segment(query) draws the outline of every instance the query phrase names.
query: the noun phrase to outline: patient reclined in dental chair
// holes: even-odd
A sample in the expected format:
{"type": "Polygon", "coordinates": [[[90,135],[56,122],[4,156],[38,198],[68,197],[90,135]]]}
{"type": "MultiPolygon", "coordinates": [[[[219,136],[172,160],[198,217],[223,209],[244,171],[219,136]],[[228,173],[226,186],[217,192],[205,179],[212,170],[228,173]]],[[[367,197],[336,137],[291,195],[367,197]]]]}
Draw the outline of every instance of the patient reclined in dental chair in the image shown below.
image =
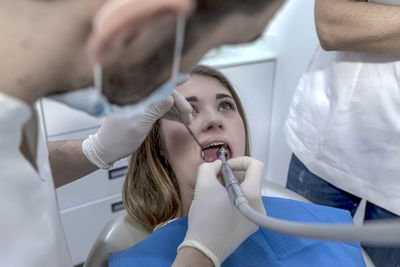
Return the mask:
{"type": "MultiPolygon", "coordinates": [[[[129,248],[146,238],[149,234],[137,227],[132,219],[124,212],[113,219],[103,228],[94,244],[84,265],[86,267],[104,267],[108,266],[109,254],[129,248]]],[[[264,180],[262,193],[266,196],[292,199],[305,202],[309,202],[308,200],[297,194],[285,188],[264,180]]],[[[368,267],[372,267],[374,266],[367,254],[362,250],[365,264],[368,267]]]]}

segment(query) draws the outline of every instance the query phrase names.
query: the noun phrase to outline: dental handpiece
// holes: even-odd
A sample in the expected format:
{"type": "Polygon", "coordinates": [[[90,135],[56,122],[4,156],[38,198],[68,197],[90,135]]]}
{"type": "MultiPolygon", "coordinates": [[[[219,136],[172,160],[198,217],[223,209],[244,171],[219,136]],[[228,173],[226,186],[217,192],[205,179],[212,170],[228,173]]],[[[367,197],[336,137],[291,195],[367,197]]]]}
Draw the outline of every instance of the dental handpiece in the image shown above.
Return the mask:
{"type": "Polygon", "coordinates": [[[228,194],[231,200],[237,208],[241,204],[245,202],[247,202],[247,200],[242,190],[238,181],[234,175],[232,170],[229,166],[226,160],[226,156],[227,152],[225,148],[223,147],[218,150],[217,154],[218,158],[222,161],[221,172],[220,172],[223,178],[225,186],[228,192],[228,194]]]}
{"type": "Polygon", "coordinates": [[[218,158],[222,161],[221,172],[229,196],[231,200],[240,213],[250,221],[263,228],[283,234],[307,238],[327,240],[334,240],[348,242],[360,242],[371,245],[381,245],[398,246],[400,243],[400,219],[390,219],[368,222],[361,226],[351,224],[327,223],[312,224],[308,223],[283,220],[267,216],[259,213],[250,206],[239,184],[226,160],[226,149],[222,147],[217,153],[218,158]]]}

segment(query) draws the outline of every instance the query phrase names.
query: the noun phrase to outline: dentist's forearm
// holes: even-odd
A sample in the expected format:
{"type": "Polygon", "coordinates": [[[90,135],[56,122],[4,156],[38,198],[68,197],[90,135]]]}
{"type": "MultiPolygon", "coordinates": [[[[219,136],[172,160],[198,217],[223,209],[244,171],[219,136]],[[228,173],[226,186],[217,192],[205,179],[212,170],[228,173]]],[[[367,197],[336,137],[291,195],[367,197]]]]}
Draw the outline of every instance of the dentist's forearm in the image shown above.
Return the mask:
{"type": "Polygon", "coordinates": [[[327,50],[363,52],[376,54],[395,55],[400,55],[400,6],[386,5],[365,2],[365,0],[315,0],[315,22],[319,40],[322,47],[327,50]]]}
{"type": "Polygon", "coordinates": [[[55,186],[56,188],[74,181],[98,169],[98,167],[89,162],[85,156],[82,151],[82,140],[70,140],[72,141],[49,142],[48,141],[47,146],[49,153],[49,159],[54,181],[55,186]]]}

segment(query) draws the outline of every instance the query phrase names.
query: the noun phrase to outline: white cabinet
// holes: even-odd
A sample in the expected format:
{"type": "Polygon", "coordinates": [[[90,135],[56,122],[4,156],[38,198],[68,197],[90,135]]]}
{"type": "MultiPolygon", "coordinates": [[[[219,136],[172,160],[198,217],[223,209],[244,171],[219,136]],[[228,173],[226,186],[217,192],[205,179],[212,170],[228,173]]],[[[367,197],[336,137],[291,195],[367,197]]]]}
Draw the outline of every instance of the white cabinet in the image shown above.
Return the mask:
{"type": "MultiPolygon", "coordinates": [[[[98,170],[74,182],[65,185],[57,189],[57,197],[60,211],[102,198],[114,194],[121,193],[124,178],[128,164],[127,159],[123,159],[116,162],[112,168],[108,170],[98,170]]],[[[88,135],[93,134],[98,130],[98,127],[88,130],[79,131],[48,138],[48,141],[77,140],[81,140],[87,137],[88,135]]]]}
{"type": "Polygon", "coordinates": [[[95,202],[80,206],[61,212],[61,216],[67,241],[74,265],[84,262],[99,233],[104,226],[109,221],[123,209],[122,204],[121,195],[117,194],[95,202]]]}
{"type": "Polygon", "coordinates": [[[122,191],[122,187],[127,167],[127,161],[124,159],[115,164],[113,168],[107,171],[101,170],[96,171],[88,175],[81,179],[61,187],[57,189],[57,196],[60,210],[63,211],[70,208],[97,200],[115,194],[120,194],[122,191]]]}
{"type": "MultiPolygon", "coordinates": [[[[125,173],[128,163],[126,158],[115,164],[111,170],[99,170],[80,179],[57,189],[57,196],[63,225],[74,264],[83,263],[93,243],[103,226],[114,216],[118,209],[123,208],[121,200],[121,191],[125,173]]],[[[218,66],[217,62],[205,62],[220,69],[231,81],[243,103],[247,115],[250,134],[252,156],[264,162],[267,168],[268,161],[267,157],[268,153],[271,109],[275,63],[274,59],[265,59],[238,65],[230,64],[223,64],[218,66]]],[[[83,139],[97,131],[102,121],[51,100],[45,99],[39,107],[43,126],[48,141],[74,140],[83,139]]]]}
{"type": "Polygon", "coordinates": [[[65,105],[53,100],[47,98],[43,98],[41,104],[41,108],[44,112],[42,117],[46,135],[51,138],[51,137],[64,134],[93,128],[101,126],[102,120],[91,116],[85,113],[71,108],[65,105]]]}

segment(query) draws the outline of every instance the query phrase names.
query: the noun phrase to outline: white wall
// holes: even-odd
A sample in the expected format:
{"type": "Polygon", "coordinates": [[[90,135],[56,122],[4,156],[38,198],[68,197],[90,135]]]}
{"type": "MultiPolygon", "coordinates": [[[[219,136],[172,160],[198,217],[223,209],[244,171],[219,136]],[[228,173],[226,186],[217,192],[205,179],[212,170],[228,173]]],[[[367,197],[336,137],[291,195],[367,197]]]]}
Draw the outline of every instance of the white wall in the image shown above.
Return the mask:
{"type": "Polygon", "coordinates": [[[271,129],[269,147],[267,174],[268,180],[283,185],[286,183],[287,173],[291,151],[286,143],[283,131],[283,127],[294,90],[301,75],[305,69],[318,43],[315,29],[313,13],[314,5],[314,0],[287,0],[286,4],[281,10],[269,27],[266,34],[277,36],[279,45],[278,55],[276,63],[276,68],[273,98],[271,129]]]}

